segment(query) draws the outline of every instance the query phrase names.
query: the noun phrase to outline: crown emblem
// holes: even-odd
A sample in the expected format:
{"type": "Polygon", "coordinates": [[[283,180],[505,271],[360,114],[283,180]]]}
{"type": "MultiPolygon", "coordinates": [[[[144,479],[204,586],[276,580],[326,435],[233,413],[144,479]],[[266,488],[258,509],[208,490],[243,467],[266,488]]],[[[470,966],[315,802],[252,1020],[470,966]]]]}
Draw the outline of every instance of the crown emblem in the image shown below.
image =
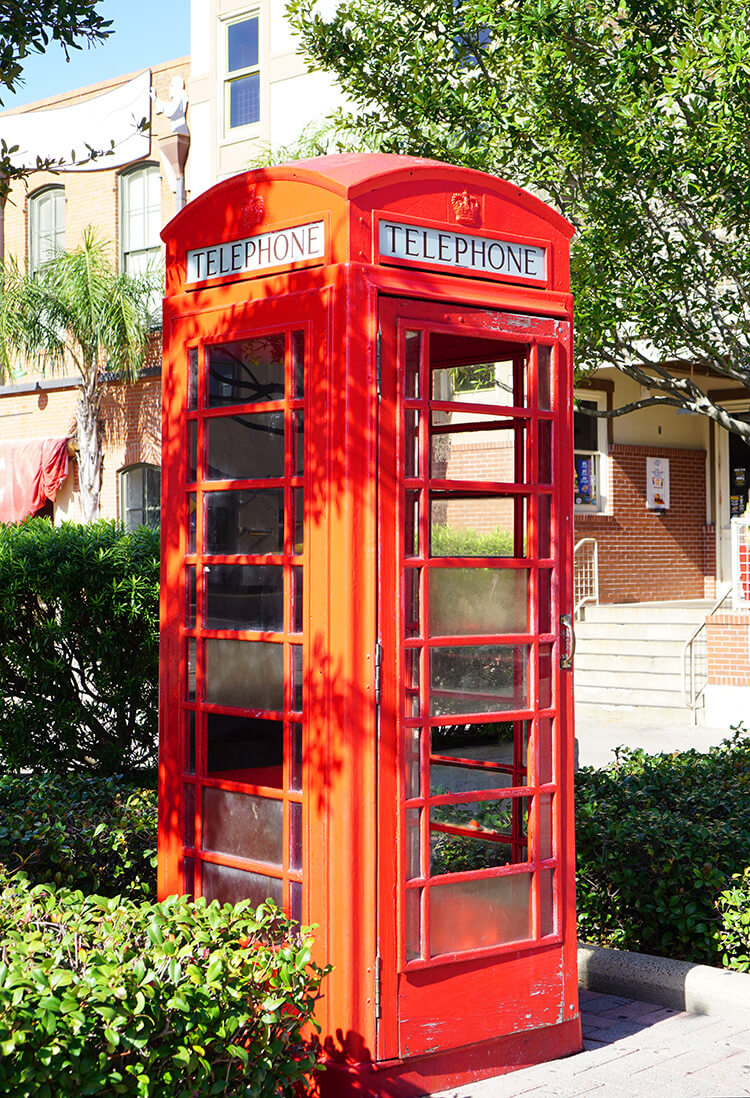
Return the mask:
{"type": "Polygon", "coordinates": [[[450,200],[456,220],[462,224],[473,225],[479,225],[481,220],[480,211],[480,201],[478,197],[470,194],[466,189],[462,192],[458,192],[452,195],[450,200]]]}
{"type": "Polygon", "coordinates": [[[256,188],[252,187],[249,194],[248,201],[241,206],[240,211],[240,226],[245,229],[251,229],[263,219],[265,208],[264,198],[257,195],[256,188]]]}

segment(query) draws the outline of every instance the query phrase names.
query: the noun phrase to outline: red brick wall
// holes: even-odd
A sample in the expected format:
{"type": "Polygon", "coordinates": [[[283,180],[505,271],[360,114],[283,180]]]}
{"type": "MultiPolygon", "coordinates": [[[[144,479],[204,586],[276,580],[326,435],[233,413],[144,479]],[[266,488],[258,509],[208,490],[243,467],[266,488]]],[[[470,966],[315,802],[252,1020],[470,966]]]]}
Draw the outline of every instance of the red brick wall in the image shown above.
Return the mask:
{"type": "Polygon", "coordinates": [[[750,686],[750,613],[719,613],[707,619],[708,684],[725,685],[750,686]]]}
{"type": "Polygon", "coordinates": [[[598,542],[600,600],[605,602],[703,598],[712,594],[715,574],[713,527],[706,527],[706,453],[701,450],[674,449],[614,444],[609,451],[610,483],[610,514],[576,514],[575,519],[575,539],[594,537],[598,542]],[[670,509],[663,513],[646,511],[646,459],[651,456],[668,457],[670,464],[670,509]]]}

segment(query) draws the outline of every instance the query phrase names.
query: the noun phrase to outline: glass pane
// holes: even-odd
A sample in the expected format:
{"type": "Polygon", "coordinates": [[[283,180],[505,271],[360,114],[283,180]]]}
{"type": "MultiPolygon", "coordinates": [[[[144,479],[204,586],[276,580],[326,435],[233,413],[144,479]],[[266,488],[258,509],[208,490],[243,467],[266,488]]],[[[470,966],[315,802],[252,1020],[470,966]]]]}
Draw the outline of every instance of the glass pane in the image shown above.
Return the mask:
{"type": "Polygon", "coordinates": [[[195,888],[195,862],[193,858],[183,858],[184,894],[191,898],[194,898],[195,888]]]}
{"type": "Polygon", "coordinates": [[[549,558],[550,554],[551,536],[551,512],[550,497],[547,495],[539,495],[537,499],[537,551],[540,558],[549,558]]]}
{"type": "Polygon", "coordinates": [[[420,788],[420,757],[421,729],[416,727],[406,727],[405,732],[405,795],[407,799],[419,796],[420,788]]]}
{"type": "Polygon", "coordinates": [[[295,712],[302,712],[303,706],[303,650],[302,645],[291,645],[292,659],[292,706],[295,712]]]}
{"type": "Polygon", "coordinates": [[[404,556],[409,557],[418,555],[419,549],[419,506],[420,492],[416,490],[406,490],[405,495],[404,520],[404,556]]]}
{"type": "Polygon", "coordinates": [[[419,412],[415,409],[406,409],[404,413],[405,430],[404,455],[405,477],[419,477],[419,412]]]}
{"type": "Polygon", "coordinates": [[[187,447],[187,482],[194,482],[197,478],[197,422],[194,420],[190,420],[187,425],[188,442],[187,447]]]}
{"type": "Polygon", "coordinates": [[[525,569],[448,568],[430,568],[428,574],[429,612],[429,632],[431,636],[497,634],[528,631],[528,596],[529,572],[525,569]]]}
{"type": "Polygon", "coordinates": [[[552,707],[552,649],[550,645],[540,645],[538,658],[539,676],[539,707],[544,709],[552,707]]]}
{"type": "Polygon", "coordinates": [[[187,404],[188,410],[193,410],[197,409],[198,403],[198,348],[190,348],[188,351],[188,400],[187,404]]]}
{"type": "Polygon", "coordinates": [[[230,24],[227,29],[228,64],[226,69],[230,72],[258,65],[258,18],[253,18],[230,24]]]}
{"type": "MultiPolygon", "coordinates": [[[[511,772],[516,758],[516,735],[524,744],[528,736],[529,723],[522,721],[500,721],[494,722],[447,725],[431,729],[431,756],[447,757],[479,766],[488,764],[505,767],[511,772]]],[[[519,774],[517,784],[526,784],[525,776],[519,774]]]]}
{"type": "Polygon", "coordinates": [[[217,899],[221,905],[227,903],[234,904],[248,898],[256,906],[268,899],[272,900],[281,909],[283,898],[282,880],[205,861],[202,865],[202,893],[208,903],[217,899]]]}
{"type": "Polygon", "coordinates": [[[184,768],[186,773],[191,774],[195,774],[195,760],[196,740],[195,736],[196,716],[194,711],[187,711],[185,714],[185,755],[184,768]]]}
{"type": "Polygon", "coordinates": [[[290,834],[289,840],[290,844],[289,857],[290,868],[294,870],[302,869],[302,804],[293,802],[289,806],[290,814],[290,818],[289,822],[290,834]]]}
{"type": "Polygon", "coordinates": [[[219,639],[209,639],[205,641],[206,661],[206,676],[205,697],[208,702],[228,706],[262,710],[281,711],[283,707],[283,645],[268,642],[219,639]]]}
{"type": "Polygon", "coordinates": [[[405,814],[405,840],[406,880],[417,878],[421,876],[420,852],[420,829],[421,809],[406,809],[405,814]]]}
{"type": "Polygon", "coordinates": [[[526,424],[523,420],[510,421],[462,412],[433,411],[431,415],[430,440],[431,452],[431,476],[435,479],[525,483],[526,477],[524,439],[526,424]]]}
{"type": "Polygon", "coordinates": [[[430,492],[431,515],[430,554],[435,557],[525,557],[525,497],[497,496],[492,497],[444,492],[430,492]]]}
{"type": "Polygon", "coordinates": [[[212,777],[218,777],[281,789],[283,784],[283,723],[279,721],[208,712],[205,716],[206,724],[206,773],[212,777]]]}
{"type": "Polygon", "coordinates": [[[296,923],[301,924],[302,920],[302,883],[292,881],[289,886],[290,898],[290,918],[296,923]]]}
{"type": "Polygon", "coordinates": [[[216,417],[205,421],[207,440],[207,480],[219,480],[281,478],[284,474],[284,416],[282,412],[216,417]]]}
{"type": "Polygon", "coordinates": [[[553,858],[553,796],[549,794],[540,794],[539,801],[540,824],[539,845],[539,858],[543,860],[553,858]]]}
{"type": "Polygon", "coordinates": [[[419,593],[421,569],[410,568],[404,571],[405,619],[404,627],[406,637],[415,637],[420,635],[419,593]]]}
{"type": "Polygon", "coordinates": [[[552,735],[553,721],[548,718],[537,720],[538,765],[538,772],[537,779],[539,785],[553,782],[552,751],[552,735]]]}
{"type": "Polygon", "coordinates": [[[412,888],[405,891],[405,918],[406,940],[406,955],[407,961],[420,957],[421,953],[421,903],[422,889],[412,888]]]}
{"type": "Polygon", "coordinates": [[[432,369],[432,399],[445,401],[457,399],[470,403],[477,403],[507,406],[519,405],[523,402],[514,397],[514,382],[513,363],[510,358],[493,362],[482,362],[469,365],[432,369]]]}
{"type": "Polygon", "coordinates": [[[550,570],[539,570],[537,574],[538,608],[539,617],[538,624],[538,631],[543,634],[551,632],[552,623],[551,606],[552,593],[551,584],[552,575],[550,570]]]}
{"type": "Polygon", "coordinates": [[[283,801],[215,788],[203,788],[203,849],[236,856],[243,857],[281,867],[283,851],[283,801]]]}
{"type": "Polygon", "coordinates": [[[540,896],[540,933],[543,936],[555,933],[554,918],[554,894],[553,890],[554,870],[542,870],[539,874],[540,896]]]}
{"type": "Polygon", "coordinates": [[[292,364],[294,384],[294,398],[301,399],[304,395],[304,374],[305,340],[303,331],[297,331],[292,333],[292,364]]]}
{"type": "Polygon", "coordinates": [[[195,786],[191,784],[184,784],[184,842],[186,847],[194,847],[195,843],[195,807],[196,803],[195,794],[195,786]]]}
{"type": "Polygon", "coordinates": [[[255,73],[248,76],[232,81],[230,85],[229,125],[233,128],[259,122],[260,115],[260,80],[259,73],[255,73]]]}
{"type": "Polygon", "coordinates": [[[186,612],[185,623],[187,628],[194,628],[196,623],[196,570],[194,566],[186,566],[186,612]]]}
{"type": "Polygon", "coordinates": [[[470,645],[461,647],[447,647],[432,649],[430,653],[431,715],[458,713],[503,711],[526,708],[528,703],[527,690],[528,647],[524,646],[505,646],[470,645]]]}
{"type": "Polygon", "coordinates": [[[406,333],[405,352],[405,395],[407,399],[419,397],[419,377],[422,337],[422,333],[418,331],[411,331],[406,333]]]}
{"type": "Polygon", "coordinates": [[[186,700],[195,700],[196,692],[196,638],[188,638],[186,646],[186,700]]]}
{"type": "Polygon", "coordinates": [[[596,505],[598,496],[597,455],[576,453],[574,459],[574,499],[576,504],[583,505],[596,505]]]}
{"type": "Polygon", "coordinates": [[[285,393],[284,374],[285,334],[277,334],[205,347],[208,378],[208,407],[215,407],[282,400],[285,393]]]}
{"type": "Polygon", "coordinates": [[[302,476],[304,472],[304,412],[296,412],[293,417],[294,421],[294,476],[302,476]]]}
{"type": "Polygon", "coordinates": [[[243,629],[281,632],[283,628],[283,568],[279,565],[210,565],[204,569],[206,588],[206,611],[205,624],[207,628],[224,629],[243,629]]]}
{"type": "Polygon", "coordinates": [[[299,634],[303,632],[303,571],[302,567],[292,567],[293,587],[293,600],[292,631],[299,634]]]}
{"type": "Polygon", "coordinates": [[[598,411],[597,402],[593,400],[577,399],[575,403],[574,420],[574,450],[598,451],[598,419],[593,415],[586,413],[598,411]],[[578,409],[586,409],[585,412],[578,409]]]}
{"type": "Polygon", "coordinates": [[[299,724],[291,724],[291,741],[290,778],[290,788],[299,792],[302,788],[302,767],[303,763],[302,740],[302,726],[299,724]]]}
{"type": "Polygon", "coordinates": [[[552,484],[552,467],[553,463],[552,446],[552,425],[550,421],[538,421],[538,480],[540,484],[552,484]]]}
{"type": "Polygon", "coordinates": [[[538,407],[543,410],[551,410],[551,347],[539,345],[537,349],[537,381],[538,407]]]}
{"type": "Polygon", "coordinates": [[[215,554],[254,554],[281,553],[283,549],[284,511],[284,489],[251,489],[205,493],[205,552],[215,554]]]}
{"type": "Polygon", "coordinates": [[[517,798],[449,805],[431,806],[430,818],[431,875],[471,871],[528,861],[526,842],[520,840],[527,835],[529,798],[517,798]]]}
{"type": "Polygon", "coordinates": [[[144,466],[139,466],[129,470],[124,476],[126,488],[126,505],[128,510],[135,509],[142,510],[144,503],[144,466]]]}
{"type": "Polygon", "coordinates": [[[187,498],[187,538],[186,553],[191,554],[196,553],[196,536],[197,510],[196,493],[188,493],[187,498]]]}
{"type": "Polygon", "coordinates": [[[530,874],[524,873],[507,876],[495,876],[472,881],[451,883],[430,889],[430,952],[432,956],[528,939],[531,933],[530,922],[530,874]]]}

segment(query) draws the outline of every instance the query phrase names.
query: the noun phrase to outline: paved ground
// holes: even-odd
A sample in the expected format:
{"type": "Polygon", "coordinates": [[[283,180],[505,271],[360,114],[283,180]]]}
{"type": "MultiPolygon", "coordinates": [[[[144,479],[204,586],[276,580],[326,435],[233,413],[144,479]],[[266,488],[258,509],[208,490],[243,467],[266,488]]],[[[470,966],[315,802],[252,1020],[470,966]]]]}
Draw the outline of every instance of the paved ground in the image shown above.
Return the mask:
{"type": "Polygon", "coordinates": [[[602,706],[581,705],[576,707],[575,718],[579,765],[601,767],[614,760],[614,749],[621,745],[642,748],[650,753],[667,752],[692,748],[703,751],[732,735],[730,727],[691,727],[688,713],[676,712],[674,718],[667,720],[649,715],[648,709],[609,708],[602,706]]]}
{"type": "Polygon", "coordinates": [[[735,1023],[713,1016],[688,1014],[647,1003],[581,990],[580,995],[585,1050],[577,1055],[444,1092],[450,1098],[517,1098],[576,1098],[583,1095],[598,1098],[743,1098],[750,1095],[750,1020],[735,1023]]]}

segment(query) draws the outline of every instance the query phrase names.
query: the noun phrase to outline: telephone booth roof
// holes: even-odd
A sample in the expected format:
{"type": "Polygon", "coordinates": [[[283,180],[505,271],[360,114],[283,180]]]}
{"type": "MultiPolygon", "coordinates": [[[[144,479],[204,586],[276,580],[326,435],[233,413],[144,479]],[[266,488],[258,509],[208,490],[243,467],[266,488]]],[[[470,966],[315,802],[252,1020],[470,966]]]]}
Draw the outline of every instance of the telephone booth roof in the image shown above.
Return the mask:
{"type": "MultiPolygon", "coordinates": [[[[545,256],[543,276],[527,277],[524,270],[488,270],[479,276],[565,294],[569,289],[568,244],[575,227],[534,195],[495,176],[433,160],[388,154],[342,154],[298,161],[241,173],[221,182],[189,203],[161,232],[167,248],[167,296],[222,283],[228,279],[220,273],[211,278],[187,278],[186,241],[193,252],[227,242],[237,242],[262,234],[266,226],[295,228],[303,223],[322,222],[321,252],[313,262],[283,263],[255,274],[272,274],[312,265],[348,263],[411,265],[444,273],[457,273],[451,260],[431,262],[433,254],[421,254],[412,261],[406,256],[384,255],[377,238],[384,215],[403,217],[410,231],[452,225],[468,238],[506,244],[537,244],[545,256]]],[[[476,275],[475,270],[465,269],[465,275],[476,275]]]]}

